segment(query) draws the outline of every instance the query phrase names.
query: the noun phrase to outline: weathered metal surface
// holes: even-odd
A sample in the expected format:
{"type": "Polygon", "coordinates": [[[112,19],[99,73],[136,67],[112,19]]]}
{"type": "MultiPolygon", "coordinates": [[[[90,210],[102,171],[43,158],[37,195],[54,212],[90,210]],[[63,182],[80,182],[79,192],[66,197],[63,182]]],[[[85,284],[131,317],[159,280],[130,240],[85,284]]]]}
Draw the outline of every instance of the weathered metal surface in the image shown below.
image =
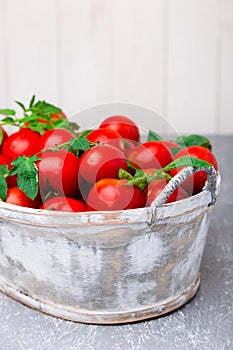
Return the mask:
{"type": "MultiPolygon", "coordinates": [[[[202,194],[156,209],[156,222],[150,227],[148,222],[151,215],[150,208],[145,208],[115,212],[77,213],[67,213],[49,212],[18,207],[4,203],[0,203],[0,288],[10,296],[30,306],[58,317],[89,323],[122,323],[156,316],[174,309],[185,303],[195,294],[199,282],[198,275],[210,219],[212,208],[208,206],[212,199],[210,192],[204,190],[202,194]]],[[[220,177],[218,177],[218,188],[220,184],[220,177]]]]}
{"type": "Polygon", "coordinates": [[[15,289],[15,287],[5,283],[2,288],[2,291],[7,295],[16,300],[26,305],[39,311],[43,311],[44,313],[68,320],[77,321],[84,323],[107,324],[115,324],[133,322],[159,316],[172,311],[180,307],[189,301],[197,292],[200,282],[200,275],[198,274],[196,281],[186,290],[175,297],[173,297],[159,304],[154,305],[148,308],[129,311],[123,311],[109,314],[104,312],[103,313],[84,310],[74,309],[52,303],[47,300],[38,300],[29,295],[15,289]]]}

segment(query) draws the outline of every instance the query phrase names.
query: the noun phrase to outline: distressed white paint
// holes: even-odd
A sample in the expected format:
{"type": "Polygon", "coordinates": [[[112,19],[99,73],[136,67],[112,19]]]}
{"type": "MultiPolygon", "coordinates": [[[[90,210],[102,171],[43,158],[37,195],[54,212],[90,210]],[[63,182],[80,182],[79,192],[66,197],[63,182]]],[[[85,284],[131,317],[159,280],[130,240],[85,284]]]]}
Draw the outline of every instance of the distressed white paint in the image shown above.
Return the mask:
{"type": "Polygon", "coordinates": [[[199,269],[206,238],[211,210],[209,206],[210,198],[203,192],[186,200],[185,210],[180,213],[180,207],[174,203],[157,209],[153,226],[147,224],[151,208],[142,208],[131,210],[108,212],[103,212],[97,217],[91,213],[72,213],[54,212],[46,213],[42,210],[37,210],[0,203],[0,288],[10,295],[31,306],[53,315],[77,321],[95,323],[122,323],[159,315],[175,309],[190,299],[196,292],[199,282],[199,269]],[[192,212],[192,227],[190,233],[190,212],[192,212]],[[166,230],[167,225],[173,226],[176,230],[166,230]],[[123,222],[123,212],[125,217],[123,222]]]}
{"type": "Polygon", "coordinates": [[[34,278],[34,276],[38,276],[35,278],[39,281],[49,282],[52,280],[59,287],[64,287],[64,280],[63,276],[59,272],[60,267],[59,262],[65,256],[67,269],[65,273],[69,273],[71,265],[70,264],[70,259],[69,250],[67,250],[67,246],[59,244],[57,239],[56,250],[50,252],[52,253],[48,255],[48,249],[46,250],[44,244],[35,244],[35,242],[29,234],[27,236],[27,230],[25,233],[21,230],[21,235],[16,237],[14,234],[7,230],[1,234],[2,242],[2,247],[3,251],[7,252],[7,257],[12,257],[16,265],[19,262],[23,263],[20,265],[23,270],[22,275],[25,281],[29,278],[34,278]],[[22,257],[24,257],[23,262],[22,257]]]}
{"type": "Polygon", "coordinates": [[[173,285],[170,285],[172,289],[177,283],[181,285],[183,284],[183,281],[187,279],[187,276],[192,276],[195,272],[199,265],[198,269],[200,268],[203,252],[205,245],[209,224],[210,216],[205,213],[199,220],[199,233],[201,234],[195,235],[196,229],[195,225],[197,224],[194,219],[192,222],[193,224],[191,228],[190,225],[183,226],[178,235],[181,236],[181,230],[182,232],[182,236],[186,236],[187,241],[193,241],[189,247],[189,254],[183,256],[183,257],[174,268],[173,272],[176,277],[173,281],[173,285]],[[196,265],[192,263],[195,261],[196,265]]]}
{"type": "Polygon", "coordinates": [[[162,246],[163,244],[162,240],[154,234],[146,234],[147,238],[143,235],[136,238],[134,242],[128,247],[127,251],[129,258],[130,265],[128,267],[128,273],[131,274],[135,273],[136,270],[139,275],[140,274],[151,272],[151,268],[157,263],[158,264],[163,257],[163,253],[164,255],[167,248],[162,246]]]}
{"type": "MultiPolygon", "coordinates": [[[[145,0],[121,0],[117,1],[99,0],[40,0],[7,1],[0,0],[0,107],[8,106],[12,107],[15,99],[28,101],[34,92],[40,99],[46,99],[61,106],[69,116],[94,105],[113,102],[127,102],[145,106],[163,114],[176,129],[178,133],[233,133],[233,108],[232,100],[233,84],[232,58],[233,54],[233,6],[231,0],[145,0]]],[[[94,124],[91,117],[89,125],[94,124]]]]}

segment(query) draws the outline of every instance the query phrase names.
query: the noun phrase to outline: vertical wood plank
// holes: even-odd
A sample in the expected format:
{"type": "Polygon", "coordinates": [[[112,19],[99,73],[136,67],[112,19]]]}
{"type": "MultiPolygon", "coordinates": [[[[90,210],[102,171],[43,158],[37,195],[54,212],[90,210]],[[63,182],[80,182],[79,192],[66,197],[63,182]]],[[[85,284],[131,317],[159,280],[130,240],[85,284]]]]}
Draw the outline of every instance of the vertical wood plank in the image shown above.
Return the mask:
{"type": "Polygon", "coordinates": [[[57,83],[56,38],[56,21],[55,0],[46,0],[34,1],[26,0],[18,1],[10,0],[6,2],[6,31],[8,46],[8,65],[9,69],[8,73],[9,85],[8,99],[12,100],[23,100],[26,104],[34,93],[39,98],[44,99],[56,103],[57,101],[57,83]]]}
{"type": "Polygon", "coordinates": [[[228,134],[233,133],[233,2],[230,0],[222,0],[221,23],[221,43],[220,50],[221,48],[220,71],[219,94],[220,101],[219,108],[219,132],[228,134]]]}
{"type": "Polygon", "coordinates": [[[0,16],[0,45],[1,49],[0,60],[0,108],[4,108],[7,104],[7,65],[6,40],[5,20],[6,10],[5,2],[4,0],[0,0],[0,9],[1,7],[0,16]]]}
{"type": "Polygon", "coordinates": [[[219,4],[218,0],[178,0],[174,1],[169,1],[169,37],[168,90],[168,118],[171,124],[175,126],[180,133],[212,133],[217,131],[216,118],[216,97],[218,41],[218,26],[219,4]]]}
{"type": "Polygon", "coordinates": [[[148,0],[144,5],[140,0],[114,1],[101,0],[97,1],[93,0],[81,1],[69,0],[66,2],[60,1],[59,5],[64,23],[61,32],[61,43],[63,93],[64,105],[73,114],[78,111],[98,104],[114,102],[121,102],[137,104],[156,110],[160,113],[164,113],[164,82],[165,60],[164,53],[166,44],[164,40],[165,22],[165,14],[164,5],[167,1],[159,0],[148,0]]]}
{"type": "Polygon", "coordinates": [[[138,0],[117,0],[115,4],[114,45],[114,96],[116,100],[140,104],[158,111],[160,113],[164,113],[165,66],[166,62],[165,52],[166,44],[165,32],[166,28],[165,23],[165,10],[166,1],[154,0],[148,0],[143,3],[138,0]]]}
{"type": "Polygon", "coordinates": [[[148,0],[142,4],[140,0],[120,0],[116,1],[100,0],[44,0],[38,1],[23,0],[19,2],[12,0],[6,1],[0,0],[0,43],[2,50],[0,57],[0,106],[14,106],[14,99],[28,101],[34,92],[39,97],[61,105],[70,117],[79,111],[97,104],[113,102],[126,102],[145,106],[168,116],[168,121],[181,133],[197,132],[202,133],[233,133],[233,101],[232,97],[233,87],[233,4],[231,0],[148,0]]]}
{"type": "Polygon", "coordinates": [[[61,57],[62,93],[63,103],[70,116],[86,108],[92,107],[94,105],[111,101],[113,81],[112,80],[112,71],[111,67],[112,63],[112,34],[111,36],[113,18],[111,2],[104,0],[88,0],[84,1],[80,0],[69,0],[65,1],[59,1],[59,10],[61,21],[61,34],[60,51],[61,57]]]}

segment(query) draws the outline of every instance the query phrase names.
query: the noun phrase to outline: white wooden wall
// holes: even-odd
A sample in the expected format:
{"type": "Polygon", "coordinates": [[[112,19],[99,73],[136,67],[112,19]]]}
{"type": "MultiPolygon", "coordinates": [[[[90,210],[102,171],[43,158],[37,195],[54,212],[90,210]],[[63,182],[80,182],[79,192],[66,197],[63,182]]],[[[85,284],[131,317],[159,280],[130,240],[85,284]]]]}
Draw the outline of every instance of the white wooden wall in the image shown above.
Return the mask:
{"type": "Polygon", "coordinates": [[[202,133],[233,133],[233,0],[0,0],[0,107],[12,106],[15,99],[28,101],[34,92],[40,99],[45,99],[61,106],[66,113],[71,116],[80,111],[95,105],[113,102],[124,102],[142,105],[162,113],[175,128],[181,133],[197,132],[202,133]]]}

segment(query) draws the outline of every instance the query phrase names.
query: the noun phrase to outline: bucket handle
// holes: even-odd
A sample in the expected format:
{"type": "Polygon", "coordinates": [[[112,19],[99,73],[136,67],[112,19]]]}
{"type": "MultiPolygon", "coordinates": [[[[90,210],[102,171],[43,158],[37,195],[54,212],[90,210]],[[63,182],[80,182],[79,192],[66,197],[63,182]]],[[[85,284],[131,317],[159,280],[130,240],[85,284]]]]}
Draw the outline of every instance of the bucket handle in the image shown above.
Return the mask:
{"type": "Polygon", "coordinates": [[[187,166],[172,178],[159,195],[152,203],[150,207],[150,213],[149,217],[148,224],[151,225],[155,222],[156,210],[157,208],[162,206],[173,192],[178,187],[189,177],[195,173],[201,171],[205,171],[207,175],[207,180],[204,189],[210,192],[211,196],[211,201],[208,206],[215,204],[216,198],[216,189],[217,177],[217,173],[213,166],[209,167],[199,167],[199,168],[191,166],[187,166]]]}

